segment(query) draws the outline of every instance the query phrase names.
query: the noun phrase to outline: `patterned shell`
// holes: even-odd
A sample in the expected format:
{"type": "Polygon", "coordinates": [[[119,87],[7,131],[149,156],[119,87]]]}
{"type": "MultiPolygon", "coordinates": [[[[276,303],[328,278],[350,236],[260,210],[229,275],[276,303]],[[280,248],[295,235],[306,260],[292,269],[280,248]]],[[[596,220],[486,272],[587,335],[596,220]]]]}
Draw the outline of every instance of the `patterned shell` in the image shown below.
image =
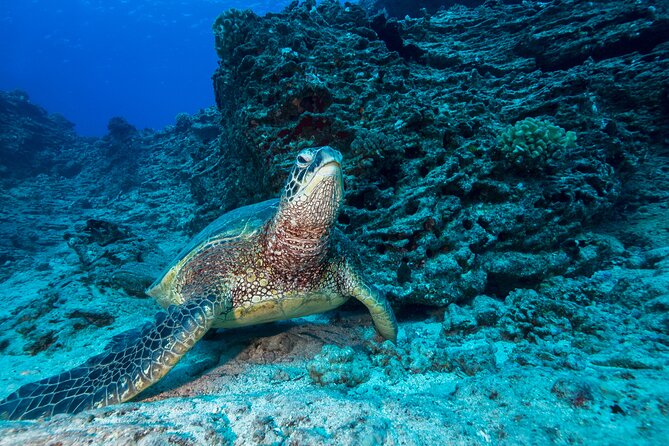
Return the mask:
{"type": "Polygon", "coordinates": [[[194,257],[200,252],[214,243],[220,243],[229,240],[244,239],[256,233],[270,219],[275,215],[278,208],[279,199],[272,199],[266,201],[238,208],[224,214],[210,224],[191,240],[180,252],[154,283],[146,290],[147,294],[157,299],[161,305],[166,306],[172,303],[180,303],[181,297],[172,295],[172,284],[179,271],[194,257]]]}

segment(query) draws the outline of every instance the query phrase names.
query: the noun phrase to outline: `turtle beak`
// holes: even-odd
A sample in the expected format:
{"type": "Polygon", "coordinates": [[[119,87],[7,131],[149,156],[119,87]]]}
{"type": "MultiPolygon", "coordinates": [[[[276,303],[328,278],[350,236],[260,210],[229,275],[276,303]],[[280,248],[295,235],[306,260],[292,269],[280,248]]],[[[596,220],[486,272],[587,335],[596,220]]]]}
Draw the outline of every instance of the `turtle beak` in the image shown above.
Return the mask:
{"type": "Polygon", "coordinates": [[[341,175],[341,168],[342,154],[334,148],[327,146],[320,149],[317,153],[313,165],[318,166],[316,169],[316,175],[325,176],[341,175]]]}
{"type": "Polygon", "coordinates": [[[318,151],[312,164],[314,168],[313,176],[308,184],[304,187],[303,192],[306,196],[311,195],[312,191],[325,181],[334,181],[338,187],[338,192],[343,192],[343,179],[341,166],[342,154],[335,149],[328,146],[325,146],[318,151]]]}
{"type": "Polygon", "coordinates": [[[342,158],[342,154],[337,150],[329,146],[325,146],[319,149],[317,155],[317,159],[319,156],[321,160],[320,164],[326,164],[331,161],[341,164],[342,158]]]}
{"type": "Polygon", "coordinates": [[[319,168],[315,175],[316,176],[324,177],[340,175],[341,177],[341,165],[335,161],[331,161],[324,165],[319,168]]]}

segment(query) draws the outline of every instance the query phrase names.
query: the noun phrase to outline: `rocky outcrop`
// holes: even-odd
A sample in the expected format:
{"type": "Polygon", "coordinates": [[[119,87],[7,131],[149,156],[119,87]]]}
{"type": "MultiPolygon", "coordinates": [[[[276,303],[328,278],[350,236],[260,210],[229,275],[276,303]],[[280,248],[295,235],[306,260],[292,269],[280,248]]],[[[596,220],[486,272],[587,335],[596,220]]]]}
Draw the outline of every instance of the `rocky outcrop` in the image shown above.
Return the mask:
{"type": "MultiPolygon", "coordinates": [[[[416,17],[420,17],[426,14],[432,14],[438,11],[457,6],[474,7],[486,4],[494,4],[494,2],[483,0],[362,0],[358,3],[372,13],[382,12],[390,16],[398,18],[403,18],[407,16],[416,17]]],[[[520,0],[496,0],[497,3],[502,2],[507,4],[516,3],[520,3],[520,0]]]]}
{"type": "Polygon", "coordinates": [[[29,445],[121,442],[131,444],[536,444],[565,443],[607,445],[616,437],[637,444],[659,444],[668,437],[669,255],[669,194],[666,7],[662,2],[488,2],[479,10],[460,7],[401,20],[375,15],[357,6],[307,2],[264,17],[234,10],[224,13],[215,24],[220,65],[214,78],[218,107],[176,117],[176,124],[159,131],[139,130],[122,118],[114,118],[103,138],[78,138],[68,123],[30,103],[23,93],[0,94],[0,265],[0,311],[0,399],[22,385],[75,366],[96,353],[116,334],[140,326],[159,309],[142,291],[193,233],[225,210],[278,194],[298,148],[329,143],[343,151],[347,193],[340,226],[358,245],[369,275],[396,303],[400,329],[397,345],[377,340],[367,311],[354,306],[308,318],[207,334],[166,377],[134,401],[70,416],[18,423],[0,421],[0,443],[29,445]]]}
{"type": "Polygon", "coordinates": [[[586,263],[603,262],[605,258],[585,258],[580,251],[581,235],[594,223],[611,217],[615,206],[626,192],[626,179],[640,169],[640,160],[663,151],[669,114],[666,105],[669,40],[666,7],[659,3],[640,4],[612,1],[595,10],[581,1],[515,5],[490,2],[478,9],[456,8],[415,19],[379,21],[357,6],[331,2],[294,4],[282,13],[260,17],[250,12],[231,10],[220,16],[214,26],[220,63],[213,80],[226,138],[216,159],[225,169],[211,175],[216,197],[226,197],[231,189],[241,192],[229,206],[277,194],[294,152],[306,146],[329,144],[344,152],[347,189],[346,205],[339,221],[360,247],[374,281],[397,301],[443,305],[487,293],[499,297],[515,287],[534,286],[552,275],[587,269],[586,263]],[[544,126],[535,131],[574,136],[572,142],[555,145],[540,138],[535,149],[510,147],[508,133],[526,119],[544,126]],[[532,252],[545,252],[531,280],[514,270],[532,252]],[[539,152],[553,146],[537,167],[530,154],[539,152]],[[563,257],[570,261],[556,265],[554,259],[563,257]],[[519,261],[500,263],[502,259],[514,257],[519,261]]]}
{"type": "Polygon", "coordinates": [[[5,179],[23,178],[27,176],[33,176],[43,173],[55,173],[70,177],[76,175],[81,169],[81,165],[74,160],[68,160],[64,152],[78,140],[73,124],[60,115],[47,113],[43,108],[30,102],[27,93],[16,90],[9,92],[0,92],[0,178],[5,179]]]}

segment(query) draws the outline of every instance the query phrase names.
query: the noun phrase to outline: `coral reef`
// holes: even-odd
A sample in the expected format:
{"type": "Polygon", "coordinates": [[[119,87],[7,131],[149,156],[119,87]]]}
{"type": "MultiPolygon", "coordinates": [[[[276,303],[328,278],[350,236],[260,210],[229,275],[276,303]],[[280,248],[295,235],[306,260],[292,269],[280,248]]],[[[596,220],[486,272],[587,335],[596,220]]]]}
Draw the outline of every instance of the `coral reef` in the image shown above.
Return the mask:
{"type": "Polygon", "coordinates": [[[571,57],[572,64],[562,66],[560,48],[574,52],[570,30],[577,25],[560,26],[565,16],[575,14],[601,48],[614,46],[631,27],[645,33],[663,33],[662,8],[641,9],[614,1],[603,14],[594,14],[578,2],[557,6],[508,6],[494,2],[479,10],[461,8],[392,23],[392,33],[402,39],[391,45],[385,35],[391,32],[358,6],[324,2],[316,6],[306,3],[260,19],[251,13],[229,12],[219,18],[215,31],[220,64],[214,78],[218,103],[226,136],[216,160],[233,175],[210,173],[213,202],[226,208],[265,197],[280,186],[288,161],[295,151],[308,145],[332,144],[346,155],[347,199],[340,221],[362,249],[370,276],[397,302],[439,305],[468,300],[481,293],[501,298],[511,289],[537,283],[566,271],[571,247],[588,226],[610,216],[642,158],[660,149],[667,116],[659,97],[648,93],[666,82],[665,46],[630,45],[604,59],[594,47],[591,59],[571,57]],[[624,96],[610,94],[612,89],[632,88],[628,80],[643,73],[648,86],[633,100],[637,112],[630,116],[624,96]],[[526,27],[533,27],[551,49],[552,62],[527,45],[526,27]],[[249,195],[226,203],[221,200],[232,188],[249,195]],[[519,276],[516,267],[529,261],[537,271],[519,276]],[[658,54],[630,65],[636,51],[658,54]],[[409,58],[403,51],[410,44],[422,50],[409,58]],[[620,82],[605,73],[620,71],[620,82]],[[645,129],[640,139],[633,137],[639,128],[645,129]]]}
{"type": "Polygon", "coordinates": [[[0,181],[8,183],[2,180],[21,178],[42,173],[54,173],[69,177],[76,175],[81,169],[81,165],[76,162],[77,157],[67,157],[70,148],[82,149],[74,129],[74,124],[57,114],[49,114],[42,108],[30,102],[27,93],[17,90],[9,92],[0,92],[0,181]]]}
{"type": "Polygon", "coordinates": [[[159,131],[140,130],[118,119],[103,138],[79,138],[69,122],[36,106],[22,92],[0,93],[0,301],[1,398],[22,385],[81,363],[118,333],[141,325],[158,311],[156,303],[144,298],[143,289],[197,230],[227,209],[277,195],[298,148],[329,143],[343,152],[347,196],[339,227],[357,244],[369,279],[392,299],[401,322],[398,344],[377,341],[367,312],[354,302],[337,311],[298,320],[208,334],[164,379],[135,402],[38,422],[0,423],[0,444],[29,444],[125,441],[158,444],[610,444],[620,439],[637,444],[661,444],[669,435],[669,150],[669,13],[664,2],[603,1],[596,4],[566,0],[542,2],[488,2],[480,8],[453,7],[381,18],[358,5],[308,1],[262,17],[248,11],[227,10],[213,25],[220,62],[214,78],[217,107],[175,117],[175,125],[159,131]]]}
{"type": "Polygon", "coordinates": [[[503,156],[512,166],[517,168],[521,171],[530,171],[542,167],[548,158],[555,156],[560,156],[556,152],[572,149],[576,147],[576,134],[571,131],[566,131],[560,127],[552,125],[548,122],[531,118],[516,122],[513,126],[508,127],[500,136],[501,151],[503,156]]]}
{"type": "MultiPolygon", "coordinates": [[[[447,9],[451,7],[460,5],[470,7],[480,6],[490,2],[483,0],[394,0],[390,1],[386,0],[362,0],[358,3],[372,13],[382,12],[393,17],[402,18],[407,16],[416,17],[421,17],[426,13],[432,14],[440,10],[447,9]]],[[[508,3],[520,3],[520,0],[498,0],[499,2],[508,3]]]]}

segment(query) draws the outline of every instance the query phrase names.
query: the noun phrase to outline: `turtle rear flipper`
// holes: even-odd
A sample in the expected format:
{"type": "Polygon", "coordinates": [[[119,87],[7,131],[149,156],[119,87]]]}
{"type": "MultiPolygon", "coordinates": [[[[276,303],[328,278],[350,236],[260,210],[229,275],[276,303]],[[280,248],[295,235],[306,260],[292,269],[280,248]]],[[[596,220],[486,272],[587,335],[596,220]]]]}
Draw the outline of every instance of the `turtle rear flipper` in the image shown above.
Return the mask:
{"type": "Polygon", "coordinates": [[[211,295],[206,297],[192,298],[180,306],[171,306],[168,311],[157,314],[155,322],[145,324],[142,328],[128,331],[115,336],[102,353],[91,358],[76,368],[34,383],[26,384],[0,402],[0,419],[32,419],[62,413],[75,413],[92,408],[96,408],[127,401],[163,377],[207,331],[216,317],[229,305],[229,299],[211,295]]]}

